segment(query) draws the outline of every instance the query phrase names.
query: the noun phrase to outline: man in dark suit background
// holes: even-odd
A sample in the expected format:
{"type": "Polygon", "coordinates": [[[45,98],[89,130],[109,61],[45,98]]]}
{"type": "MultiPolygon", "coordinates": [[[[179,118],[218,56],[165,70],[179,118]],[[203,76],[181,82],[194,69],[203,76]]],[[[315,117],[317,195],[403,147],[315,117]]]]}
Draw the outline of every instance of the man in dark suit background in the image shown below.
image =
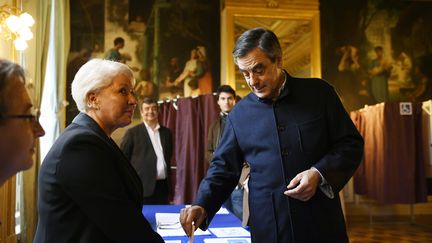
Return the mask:
{"type": "Polygon", "coordinates": [[[217,102],[219,106],[221,111],[220,113],[220,117],[212,123],[209,128],[208,135],[208,147],[206,155],[206,160],[210,162],[213,154],[218,144],[222,134],[224,125],[225,125],[226,117],[231,110],[234,106],[236,102],[236,95],[234,90],[231,86],[227,85],[221,85],[217,90],[217,94],[218,98],[217,102]]]}
{"type": "Polygon", "coordinates": [[[142,182],[144,198],[144,204],[169,204],[170,170],[170,162],[172,154],[172,137],[171,132],[168,128],[161,126],[158,121],[158,106],[156,102],[149,97],[145,97],[139,106],[142,119],[142,123],[128,130],[124,136],[121,144],[121,148],[126,157],[131,163],[137,172],[142,182]]]}
{"type": "MultiPolygon", "coordinates": [[[[211,124],[209,128],[208,135],[208,147],[206,155],[206,159],[210,163],[214,152],[219,142],[223,132],[226,120],[227,115],[233,108],[236,102],[236,95],[235,91],[231,86],[227,85],[221,85],[217,90],[218,99],[217,102],[221,110],[220,117],[211,124]]],[[[224,206],[240,219],[242,220],[242,225],[246,227],[248,220],[248,199],[247,190],[245,190],[244,184],[248,178],[249,174],[249,168],[248,163],[244,162],[239,182],[229,198],[225,201],[224,206]]]]}

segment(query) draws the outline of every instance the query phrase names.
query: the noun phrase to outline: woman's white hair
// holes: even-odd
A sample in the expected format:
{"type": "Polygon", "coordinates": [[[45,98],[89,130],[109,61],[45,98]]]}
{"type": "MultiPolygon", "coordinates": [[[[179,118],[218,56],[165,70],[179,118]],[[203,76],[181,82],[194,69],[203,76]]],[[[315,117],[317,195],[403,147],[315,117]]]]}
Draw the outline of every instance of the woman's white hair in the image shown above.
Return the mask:
{"type": "Polygon", "coordinates": [[[83,65],[76,74],[71,86],[72,97],[76,103],[78,110],[82,112],[86,112],[88,107],[87,106],[87,95],[91,92],[95,92],[111,85],[115,77],[122,74],[131,79],[134,85],[135,81],[132,70],[125,64],[113,61],[100,59],[92,59],[83,65]]]}

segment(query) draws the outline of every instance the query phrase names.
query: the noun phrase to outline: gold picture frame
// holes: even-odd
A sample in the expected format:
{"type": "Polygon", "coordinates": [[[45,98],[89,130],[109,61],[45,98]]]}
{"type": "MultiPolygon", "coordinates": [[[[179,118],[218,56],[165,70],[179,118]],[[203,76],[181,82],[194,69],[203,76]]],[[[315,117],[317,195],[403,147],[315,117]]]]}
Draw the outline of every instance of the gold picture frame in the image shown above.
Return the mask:
{"type": "Polygon", "coordinates": [[[301,77],[321,77],[320,25],[318,5],[314,6],[308,5],[303,6],[303,9],[299,10],[302,6],[296,6],[296,8],[291,8],[287,5],[281,5],[280,8],[272,8],[267,6],[257,7],[256,5],[250,6],[241,6],[227,2],[222,12],[221,17],[221,49],[221,84],[228,84],[235,88],[237,93],[241,96],[248,94],[249,90],[242,76],[238,71],[234,63],[232,56],[232,51],[238,36],[246,30],[257,27],[263,27],[272,30],[279,38],[283,53],[283,66],[291,75],[301,77]]]}

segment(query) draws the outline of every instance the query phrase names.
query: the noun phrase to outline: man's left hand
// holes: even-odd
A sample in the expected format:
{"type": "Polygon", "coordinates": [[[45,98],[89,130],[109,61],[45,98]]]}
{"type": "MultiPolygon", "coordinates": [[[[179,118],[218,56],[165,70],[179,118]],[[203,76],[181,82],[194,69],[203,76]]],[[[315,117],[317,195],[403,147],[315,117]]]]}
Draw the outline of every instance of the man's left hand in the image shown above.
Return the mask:
{"type": "Polygon", "coordinates": [[[293,198],[303,201],[307,201],[315,194],[317,187],[320,182],[321,178],[319,172],[314,169],[309,169],[298,174],[292,179],[287,187],[287,189],[284,194],[293,198]]]}

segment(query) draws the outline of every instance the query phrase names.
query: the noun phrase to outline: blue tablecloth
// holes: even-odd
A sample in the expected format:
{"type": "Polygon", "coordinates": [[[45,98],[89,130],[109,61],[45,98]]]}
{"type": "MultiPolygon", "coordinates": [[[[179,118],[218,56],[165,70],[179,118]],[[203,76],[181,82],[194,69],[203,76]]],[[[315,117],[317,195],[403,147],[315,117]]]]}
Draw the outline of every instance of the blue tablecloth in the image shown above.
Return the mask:
{"type": "MultiPolygon", "coordinates": [[[[143,213],[145,217],[149,222],[152,226],[156,232],[156,224],[155,213],[180,213],[180,209],[186,207],[183,205],[144,205],[143,209],[143,213]]],[[[241,221],[231,213],[229,214],[216,214],[210,224],[209,228],[222,227],[241,227],[241,221]]],[[[205,238],[218,238],[213,234],[211,235],[195,236],[195,243],[203,243],[205,238]]],[[[166,240],[180,240],[184,243],[188,243],[188,239],[185,235],[181,237],[162,237],[166,240]]]]}

